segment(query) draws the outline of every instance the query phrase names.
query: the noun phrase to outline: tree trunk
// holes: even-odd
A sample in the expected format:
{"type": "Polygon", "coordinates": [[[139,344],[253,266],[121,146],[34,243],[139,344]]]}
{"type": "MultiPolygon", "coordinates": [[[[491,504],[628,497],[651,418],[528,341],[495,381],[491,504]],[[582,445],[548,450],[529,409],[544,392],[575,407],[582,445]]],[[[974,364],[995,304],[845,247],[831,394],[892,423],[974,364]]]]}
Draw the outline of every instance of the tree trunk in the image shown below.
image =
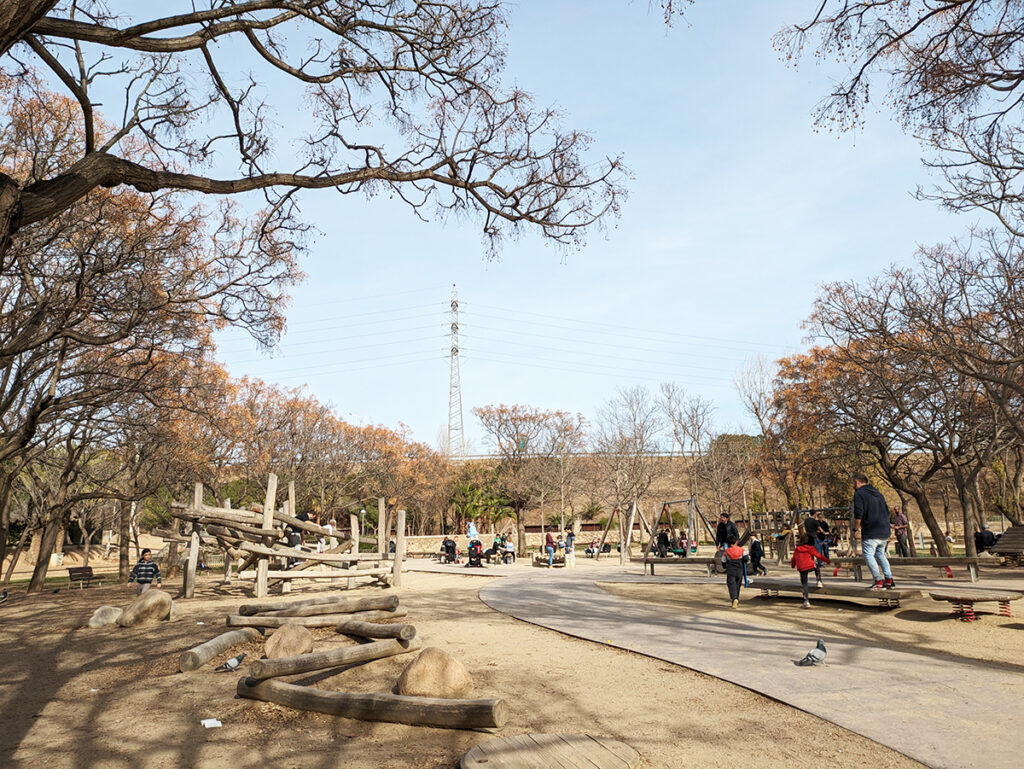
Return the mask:
{"type": "Polygon", "coordinates": [[[49,564],[50,557],[53,552],[63,525],[62,517],[57,515],[52,517],[43,525],[39,554],[36,561],[28,589],[28,593],[39,593],[44,589],[45,579],[49,564]]]}
{"type": "Polygon", "coordinates": [[[119,566],[118,570],[119,576],[119,582],[126,583],[131,569],[129,546],[130,531],[129,522],[129,514],[123,501],[119,505],[120,510],[119,531],[119,566]]]}
{"type": "MultiPolygon", "coordinates": [[[[6,54],[12,46],[21,40],[31,28],[37,22],[57,4],[57,0],[13,0],[0,4],[0,55],[6,54]]],[[[0,211],[0,222],[4,222],[4,214],[0,211]]],[[[4,247],[0,242],[0,254],[4,247]]]]}
{"type": "MultiPolygon", "coordinates": [[[[10,475],[6,473],[0,479],[0,565],[1,567],[7,555],[7,541],[10,530],[10,510],[13,486],[13,481],[10,475]]],[[[29,529],[26,525],[26,531],[29,529]]]]}
{"type": "Polygon", "coordinates": [[[525,556],[527,551],[526,536],[526,530],[525,515],[522,509],[517,506],[514,509],[517,528],[518,548],[518,553],[520,557],[525,556]]]}
{"type": "Polygon", "coordinates": [[[13,572],[23,550],[25,543],[28,539],[30,528],[27,524],[20,537],[16,547],[11,557],[11,561],[4,576],[2,583],[5,586],[9,584],[13,574],[13,572]]]}

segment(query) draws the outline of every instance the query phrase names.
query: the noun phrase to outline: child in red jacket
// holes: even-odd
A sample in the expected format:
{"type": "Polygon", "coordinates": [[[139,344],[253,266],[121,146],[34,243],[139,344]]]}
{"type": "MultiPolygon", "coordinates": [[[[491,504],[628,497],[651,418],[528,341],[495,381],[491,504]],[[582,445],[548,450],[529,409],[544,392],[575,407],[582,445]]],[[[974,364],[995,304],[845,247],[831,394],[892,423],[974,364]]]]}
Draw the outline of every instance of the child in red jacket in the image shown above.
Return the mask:
{"type": "Polygon", "coordinates": [[[801,608],[809,608],[808,582],[809,574],[815,571],[816,560],[830,563],[829,559],[817,551],[814,545],[814,537],[806,533],[801,539],[801,544],[797,546],[791,559],[791,567],[796,568],[800,575],[804,601],[801,608]]]}

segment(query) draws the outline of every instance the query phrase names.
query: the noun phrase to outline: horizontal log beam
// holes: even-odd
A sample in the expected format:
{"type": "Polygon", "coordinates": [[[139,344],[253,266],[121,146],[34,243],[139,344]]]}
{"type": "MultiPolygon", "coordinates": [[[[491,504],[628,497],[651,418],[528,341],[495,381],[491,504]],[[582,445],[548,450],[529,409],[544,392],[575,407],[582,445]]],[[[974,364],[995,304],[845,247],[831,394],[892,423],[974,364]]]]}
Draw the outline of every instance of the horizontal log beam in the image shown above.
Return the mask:
{"type": "MultiPolygon", "coordinates": [[[[384,566],[378,568],[356,569],[348,569],[334,568],[326,572],[314,572],[306,570],[293,569],[285,570],[268,570],[268,577],[278,580],[303,579],[333,579],[367,577],[378,577],[391,574],[393,570],[384,566]]],[[[246,579],[254,578],[256,573],[252,570],[239,573],[239,578],[246,579]]]]}
{"type": "Polygon", "coordinates": [[[397,623],[385,624],[373,623],[355,620],[338,623],[336,630],[339,633],[367,638],[388,638],[409,641],[416,637],[416,629],[414,625],[397,623]]]}
{"type": "Polygon", "coordinates": [[[226,632],[181,654],[179,658],[179,670],[183,672],[194,671],[218,655],[238,644],[260,637],[263,633],[259,628],[247,627],[226,632]]]}
{"type": "Polygon", "coordinates": [[[406,616],[408,611],[401,607],[393,611],[375,610],[343,614],[323,615],[308,617],[270,617],[262,615],[252,616],[246,616],[228,615],[226,622],[228,627],[270,627],[277,628],[289,623],[301,625],[307,627],[337,627],[340,623],[352,620],[370,621],[385,620],[406,616]]]}
{"type": "Polygon", "coordinates": [[[319,553],[289,548],[284,546],[272,547],[246,542],[239,542],[239,548],[252,553],[269,557],[290,558],[326,563],[350,563],[362,561],[379,561],[383,560],[379,555],[370,553],[364,554],[338,553],[319,553]]]}
{"type": "Polygon", "coordinates": [[[370,643],[337,648],[325,651],[272,659],[254,661],[249,667],[248,674],[250,678],[260,680],[321,670],[366,662],[415,651],[421,649],[421,643],[417,638],[410,643],[404,643],[397,640],[389,639],[370,643]]]}
{"type": "MultiPolygon", "coordinates": [[[[283,602],[273,609],[263,608],[256,612],[239,610],[240,615],[249,616],[257,614],[263,616],[313,616],[327,614],[340,614],[371,610],[395,610],[399,604],[398,595],[375,595],[356,597],[340,597],[330,602],[305,605],[289,605],[283,602]]],[[[257,604],[254,606],[271,606],[274,604],[257,604]]],[[[251,609],[253,605],[242,605],[247,609],[251,609]]]]}
{"type": "Polygon", "coordinates": [[[298,709],[363,720],[435,727],[472,729],[501,727],[507,722],[508,708],[504,700],[496,699],[463,700],[414,697],[380,693],[357,693],[325,691],[274,680],[257,681],[244,676],[235,688],[238,696],[279,704],[298,709]]]}
{"type": "Polygon", "coordinates": [[[240,524],[208,519],[204,517],[197,522],[207,525],[207,531],[211,534],[239,539],[248,539],[259,542],[264,538],[281,539],[284,533],[282,529],[274,528],[268,529],[240,524]]]}

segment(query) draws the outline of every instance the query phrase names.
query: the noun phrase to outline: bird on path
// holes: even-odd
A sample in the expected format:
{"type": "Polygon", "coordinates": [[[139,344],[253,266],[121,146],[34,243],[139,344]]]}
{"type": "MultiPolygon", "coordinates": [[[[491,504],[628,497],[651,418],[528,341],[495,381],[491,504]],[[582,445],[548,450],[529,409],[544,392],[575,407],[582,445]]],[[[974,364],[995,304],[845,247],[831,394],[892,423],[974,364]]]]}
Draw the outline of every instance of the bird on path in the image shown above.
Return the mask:
{"type": "Polygon", "coordinates": [[[0,603],[1,603],[5,602],[8,598],[8,592],[7,590],[3,590],[0,594],[0,603]]]}
{"type": "Polygon", "coordinates": [[[798,666],[811,666],[824,664],[827,652],[824,642],[820,638],[817,642],[816,647],[808,652],[803,659],[793,662],[798,666]]]}

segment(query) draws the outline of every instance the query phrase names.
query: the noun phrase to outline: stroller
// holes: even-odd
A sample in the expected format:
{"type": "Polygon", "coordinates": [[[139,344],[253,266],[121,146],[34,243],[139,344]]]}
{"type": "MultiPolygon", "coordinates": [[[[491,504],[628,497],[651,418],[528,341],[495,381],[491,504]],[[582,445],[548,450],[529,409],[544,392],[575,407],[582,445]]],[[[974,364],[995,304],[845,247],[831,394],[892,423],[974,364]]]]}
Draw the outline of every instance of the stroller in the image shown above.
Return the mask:
{"type": "Polygon", "coordinates": [[[468,557],[466,567],[482,567],[483,546],[481,541],[477,539],[474,539],[469,542],[467,553],[468,557]]]}

